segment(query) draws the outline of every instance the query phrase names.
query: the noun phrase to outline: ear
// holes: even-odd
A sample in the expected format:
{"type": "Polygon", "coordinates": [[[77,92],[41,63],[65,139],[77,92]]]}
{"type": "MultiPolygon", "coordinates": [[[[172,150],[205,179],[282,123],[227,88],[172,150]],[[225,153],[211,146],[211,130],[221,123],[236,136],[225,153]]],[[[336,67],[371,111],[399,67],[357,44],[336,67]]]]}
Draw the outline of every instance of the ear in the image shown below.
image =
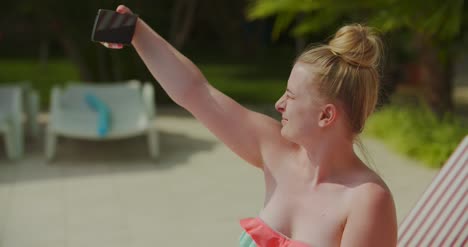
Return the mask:
{"type": "Polygon", "coordinates": [[[337,114],[337,109],[335,105],[333,104],[326,104],[326,105],[322,107],[322,109],[320,113],[319,124],[320,127],[324,127],[328,126],[332,123],[333,123],[336,118],[337,114]]]}

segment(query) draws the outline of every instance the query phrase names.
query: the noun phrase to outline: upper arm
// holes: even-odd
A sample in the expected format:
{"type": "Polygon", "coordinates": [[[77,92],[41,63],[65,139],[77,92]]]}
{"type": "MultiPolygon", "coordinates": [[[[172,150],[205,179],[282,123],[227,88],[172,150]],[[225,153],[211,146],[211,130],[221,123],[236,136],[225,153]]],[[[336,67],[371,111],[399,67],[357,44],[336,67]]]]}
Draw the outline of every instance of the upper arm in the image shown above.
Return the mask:
{"type": "Polygon", "coordinates": [[[396,247],[397,237],[397,227],[394,203],[390,192],[375,184],[363,185],[363,188],[358,188],[351,203],[351,209],[346,222],[341,242],[341,247],[365,247],[369,246],[392,247],[396,247]]]}
{"type": "Polygon", "coordinates": [[[177,103],[189,111],[223,142],[243,159],[256,166],[263,167],[266,157],[276,158],[275,150],[285,150],[281,148],[284,141],[280,133],[281,126],[278,122],[266,116],[248,110],[214,88],[208,83],[200,71],[190,60],[180,53],[142,21],[138,21],[138,26],[132,44],[150,71],[170,97],[177,103]]]}
{"type": "Polygon", "coordinates": [[[281,136],[281,126],[279,122],[265,115],[249,110],[242,106],[207,83],[191,91],[190,100],[186,101],[183,107],[189,111],[200,121],[214,134],[233,151],[242,158],[253,165],[263,169],[264,158],[267,153],[274,153],[274,150],[284,145],[284,140],[281,136]]]}

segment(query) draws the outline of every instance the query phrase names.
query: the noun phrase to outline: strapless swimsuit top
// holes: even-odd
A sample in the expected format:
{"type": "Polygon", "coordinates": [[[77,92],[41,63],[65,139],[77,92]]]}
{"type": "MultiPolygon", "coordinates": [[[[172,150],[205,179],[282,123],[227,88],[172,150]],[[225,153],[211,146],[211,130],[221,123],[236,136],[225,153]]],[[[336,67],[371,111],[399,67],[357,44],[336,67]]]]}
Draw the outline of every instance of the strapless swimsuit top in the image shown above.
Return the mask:
{"type": "Polygon", "coordinates": [[[267,225],[263,220],[258,217],[253,218],[248,218],[240,220],[240,224],[244,231],[241,235],[240,240],[240,247],[312,247],[305,243],[295,240],[291,239],[276,231],[267,225]]]}

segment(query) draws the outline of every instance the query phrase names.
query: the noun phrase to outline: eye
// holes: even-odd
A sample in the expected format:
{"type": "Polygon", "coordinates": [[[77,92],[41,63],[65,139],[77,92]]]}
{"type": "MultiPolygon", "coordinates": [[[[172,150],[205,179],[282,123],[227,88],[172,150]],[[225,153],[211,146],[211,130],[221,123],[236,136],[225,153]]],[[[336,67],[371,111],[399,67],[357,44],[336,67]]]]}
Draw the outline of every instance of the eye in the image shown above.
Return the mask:
{"type": "Polygon", "coordinates": [[[293,99],[295,98],[295,96],[288,88],[285,92],[286,98],[293,99]]]}

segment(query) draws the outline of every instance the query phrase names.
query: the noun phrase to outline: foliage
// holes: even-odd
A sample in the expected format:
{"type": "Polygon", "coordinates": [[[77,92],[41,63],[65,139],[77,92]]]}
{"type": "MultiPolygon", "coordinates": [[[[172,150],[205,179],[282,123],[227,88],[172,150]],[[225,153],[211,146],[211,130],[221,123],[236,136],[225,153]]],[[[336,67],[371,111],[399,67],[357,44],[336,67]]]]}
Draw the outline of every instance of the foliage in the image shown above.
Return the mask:
{"type": "Polygon", "coordinates": [[[34,89],[38,90],[42,106],[46,106],[49,101],[49,96],[51,88],[55,85],[61,85],[68,81],[79,80],[79,74],[75,67],[69,62],[65,60],[50,60],[46,68],[35,61],[29,60],[14,60],[10,59],[8,60],[0,60],[0,66],[3,70],[0,70],[0,83],[9,83],[21,81],[29,81],[34,89]]]}
{"type": "Polygon", "coordinates": [[[442,119],[438,117],[426,106],[421,104],[412,106],[393,104],[385,107],[375,113],[368,119],[364,133],[366,135],[373,136],[381,139],[386,143],[397,151],[414,158],[422,161],[431,167],[441,167],[464,137],[468,134],[468,128],[467,123],[451,114],[447,113],[442,119]]]}
{"type": "Polygon", "coordinates": [[[468,7],[464,4],[464,0],[453,0],[449,1],[439,0],[358,0],[354,1],[340,0],[256,0],[251,2],[248,12],[250,19],[264,18],[274,16],[276,21],[272,38],[278,38],[280,33],[287,32],[299,37],[303,37],[325,30],[336,29],[344,24],[355,22],[364,23],[374,27],[390,36],[391,45],[384,47],[393,49],[386,52],[391,60],[382,64],[384,87],[390,89],[395,88],[395,84],[407,80],[416,80],[425,94],[425,100],[436,113],[448,112],[453,110],[453,95],[452,91],[454,74],[454,62],[460,53],[460,47],[467,47],[465,39],[468,29],[468,7]],[[409,72],[406,76],[417,76],[417,78],[397,78],[403,72],[409,72]],[[426,72],[409,71],[410,66],[416,66],[426,72]],[[401,61],[401,58],[406,57],[411,54],[413,61],[401,61]]]}
{"type": "Polygon", "coordinates": [[[463,0],[442,1],[436,0],[425,1],[421,0],[411,1],[394,1],[385,0],[380,7],[371,18],[370,23],[379,27],[384,31],[389,31],[403,27],[407,27],[409,29],[435,38],[439,40],[452,40],[462,31],[463,11],[463,0]]]}
{"type": "Polygon", "coordinates": [[[461,34],[463,28],[467,27],[462,25],[467,22],[467,17],[463,15],[464,8],[462,0],[442,1],[444,0],[416,0],[412,1],[400,0],[362,0],[358,1],[336,0],[257,0],[251,2],[248,11],[249,18],[253,19],[264,18],[270,16],[276,16],[276,21],[273,34],[277,38],[280,32],[287,31],[289,26],[296,20],[295,17],[299,15],[304,16],[297,24],[292,31],[294,35],[301,36],[328,28],[337,22],[342,21],[350,21],[367,22],[383,31],[390,31],[405,28],[409,30],[418,32],[442,40],[452,40],[461,34]]]}
{"type": "MultiPolygon", "coordinates": [[[[204,74],[213,86],[241,103],[252,104],[269,104],[273,105],[283,92],[286,86],[286,82],[290,67],[280,64],[254,63],[246,64],[235,63],[228,61],[223,62],[203,61],[198,65],[204,74]]],[[[41,99],[41,104],[43,109],[47,109],[50,95],[51,88],[56,85],[62,85],[68,81],[75,81],[79,80],[79,74],[75,66],[67,60],[51,60],[45,68],[35,61],[29,60],[0,60],[0,83],[8,83],[27,80],[31,82],[33,87],[39,91],[41,99]]],[[[164,104],[171,103],[170,99],[158,85],[155,85],[156,91],[156,96],[158,103],[164,104]]],[[[142,78],[136,78],[140,80],[146,80],[142,78]]]]}
{"type": "Polygon", "coordinates": [[[268,73],[270,69],[263,67],[239,64],[227,64],[223,65],[213,64],[201,64],[200,67],[202,71],[213,86],[239,102],[251,104],[274,104],[284,91],[286,86],[286,75],[282,79],[277,77],[273,77],[268,73]]]}

